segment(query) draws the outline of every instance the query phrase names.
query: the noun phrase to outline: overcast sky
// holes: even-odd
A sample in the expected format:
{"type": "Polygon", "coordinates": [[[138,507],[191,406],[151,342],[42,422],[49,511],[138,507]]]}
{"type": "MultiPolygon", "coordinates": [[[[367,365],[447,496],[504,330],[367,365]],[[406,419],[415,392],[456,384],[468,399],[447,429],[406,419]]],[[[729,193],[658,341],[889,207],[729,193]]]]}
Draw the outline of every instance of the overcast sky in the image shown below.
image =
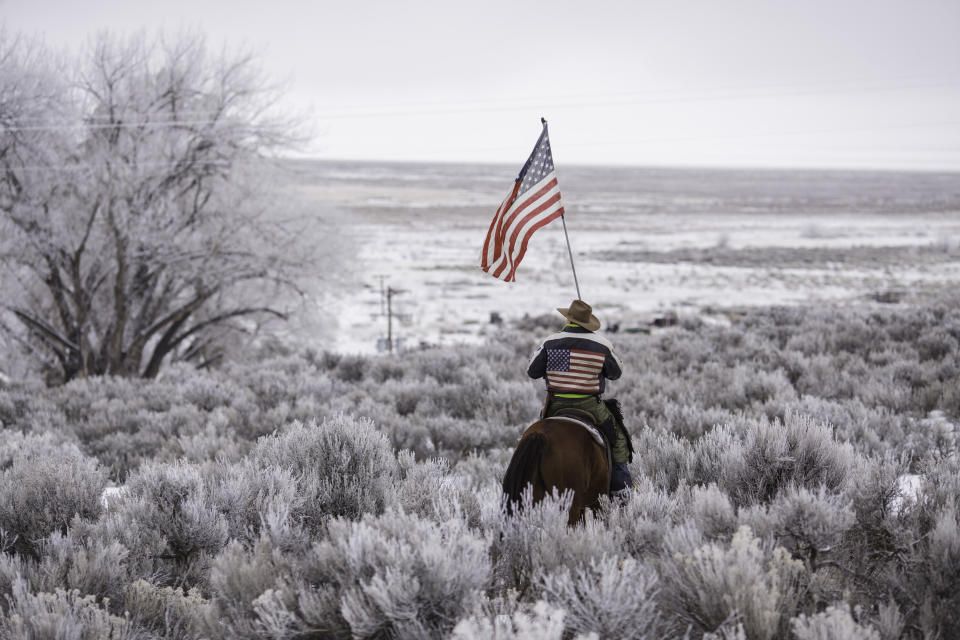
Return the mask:
{"type": "Polygon", "coordinates": [[[310,108],[317,136],[308,152],[318,157],[405,160],[501,161],[520,165],[535,143],[541,114],[549,119],[556,163],[733,166],[863,167],[960,170],[960,0],[780,1],[559,1],[543,3],[501,0],[447,1],[362,0],[334,2],[179,0],[0,0],[0,16],[9,31],[42,34],[49,45],[79,47],[95,32],[193,28],[204,31],[212,43],[246,44],[260,52],[265,70],[288,83],[291,109],[310,108]]]}

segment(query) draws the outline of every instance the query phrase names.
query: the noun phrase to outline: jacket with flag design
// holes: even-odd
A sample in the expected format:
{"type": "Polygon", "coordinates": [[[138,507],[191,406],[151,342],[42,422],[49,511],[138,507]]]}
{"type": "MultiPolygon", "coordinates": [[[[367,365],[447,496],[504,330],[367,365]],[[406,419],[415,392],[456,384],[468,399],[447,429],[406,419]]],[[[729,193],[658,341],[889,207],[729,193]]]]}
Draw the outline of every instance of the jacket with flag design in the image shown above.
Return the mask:
{"type": "Polygon", "coordinates": [[[547,338],[538,348],[531,359],[527,372],[531,378],[545,378],[548,392],[560,394],[597,395],[604,393],[605,379],[616,380],[622,375],[622,360],[614,353],[612,343],[604,337],[575,324],[567,324],[561,331],[547,338]]]}

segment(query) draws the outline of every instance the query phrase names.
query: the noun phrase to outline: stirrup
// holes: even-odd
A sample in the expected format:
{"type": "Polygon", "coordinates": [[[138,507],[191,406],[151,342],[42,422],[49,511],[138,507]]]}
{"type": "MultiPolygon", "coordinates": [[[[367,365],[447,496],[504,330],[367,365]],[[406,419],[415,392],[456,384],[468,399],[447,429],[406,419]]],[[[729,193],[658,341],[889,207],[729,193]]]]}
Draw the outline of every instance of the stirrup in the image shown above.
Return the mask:
{"type": "Polygon", "coordinates": [[[610,498],[616,500],[623,504],[630,502],[632,493],[632,487],[628,486],[618,490],[610,492],[610,498]]]}

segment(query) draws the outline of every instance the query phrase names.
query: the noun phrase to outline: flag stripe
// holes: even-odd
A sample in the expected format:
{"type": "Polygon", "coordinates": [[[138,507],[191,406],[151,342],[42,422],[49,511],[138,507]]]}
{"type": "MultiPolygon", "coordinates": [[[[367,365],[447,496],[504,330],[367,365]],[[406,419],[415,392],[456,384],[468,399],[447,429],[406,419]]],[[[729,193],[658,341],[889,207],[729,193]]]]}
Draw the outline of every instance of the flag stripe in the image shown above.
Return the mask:
{"type": "Polygon", "coordinates": [[[548,371],[547,374],[550,378],[573,383],[592,384],[598,384],[598,379],[594,376],[572,376],[566,373],[562,372],[548,371]]]}
{"type": "MultiPolygon", "coordinates": [[[[524,220],[525,226],[516,229],[511,237],[505,256],[502,267],[509,266],[508,276],[512,275],[520,261],[525,253],[527,243],[532,234],[556,218],[560,214],[557,210],[556,202],[546,202],[524,220]],[[522,229],[523,234],[518,247],[517,239],[522,229]]],[[[555,198],[559,199],[559,194],[556,194],[555,198]]]]}
{"type": "Polygon", "coordinates": [[[576,350],[570,349],[571,357],[593,359],[603,361],[605,358],[604,354],[588,351],[580,350],[576,350]]]}
{"type": "Polygon", "coordinates": [[[570,370],[571,373],[576,373],[586,375],[596,375],[603,367],[588,368],[571,365],[570,370]]]}
{"type": "Polygon", "coordinates": [[[559,372],[554,372],[548,371],[547,373],[549,378],[558,381],[581,383],[585,384],[590,383],[594,384],[597,383],[597,377],[589,375],[576,375],[559,372]]]}
{"type": "Polygon", "coordinates": [[[596,376],[596,372],[584,372],[568,371],[565,369],[560,370],[556,369],[551,370],[547,370],[555,373],[559,373],[568,374],[573,377],[588,378],[596,376]]]}
{"type": "Polygon", "coordinates": [[[559,383],[548,379],[551,389],[561,391],[595,392],[599,392],[599,384],[589,385],[585,385],[569,383],[559,383]]]}
{"type": "MultiPolygon", "coordinates": [[[[539,184],[526,193],[534,192],[529,196],[517,202],[516,198],[520,183],[517,180],[511,193],[501,206],[495,218],[497,222],[495,231],[493,256],[487,265],[495,267],[507,256],[503,251],[503,244],[509,233],[509,229],[517,214],[522,211],[539,197],[543,196],[545,187],[538,189],[539,184]]],[[[549,182],[548,179],[540,182],[549,182]]]]}
{"type": "Polygon", "coordinates": [[[490,250],[495,248],[491,246],[491,240],[495,235],[495,231],[500,220],[504,209],[510,197],[509,195],[499,206],[485,238],[482,253],[481,267],[486,270],[492,260],[493,253],[490,250]]]}
{"type": "Polygon", "coordinates": [[[502,205],[503,211],[500,216],[497,224],[494,249],[494,257],[491,261],[491,263],[498,259],[501,254],[504,235],[503,231],[505,219],[509,214],[510,209],[514,203],[520,186],[520,182],[518,179],[515,183],[509,195],[502,205]]]}
{"type": "Polygon", "coordinates": [[[540,221],[531,227],[524,236],[518,253],[513,261],[514,266],[509,275],[511,281],[515,280],[515,275],[516,267],[520,262],[525,254],[529,240],[533,233],[564,214],[564,210],[559,204],[559,193],[558,198],[557,206],[546,212],[548,215],[540,219],[540,221]]]}
{"type": "Polygon", "coordinates": [[[507,197],[501,202],[489,227],[482,246],[480,265],[482,270],[499,279],[507,281],[515,281],[516,271],[524,256],[533,233],[563,214],[563,209],[545,121],[543,129],[532,152],[524,164],[507,197]]]}
{"type": "Polygon", "coordinates": [[[557,189],[558,185],[556,178],[555,173],[551,172],[539,183],[529,190],[532,191],[537,190],[529,196],[520,201],[513,204],[507,211],[507,226],[511,227],[518,216],[524,209],[536,202],[547,196],[552,190],[557,189]]]}
{"type": "Polygon", "coordinates": [[[525,202],[522,209],[518,209],[518,213],[527,209],[529,204],[533,208],[522,217],[514,216],[504,232],[504,236],[507,237],[508,241],[502,256],[498,268],[509,267],[508,272],[517,264],[516,257],[518,252],[517,247],[517,239],[523,230],[522,238],[526,239],[535,230],[529,228],[550,212],[546,210],[559,201],[560,195],[555,186],[541,195],[542,196],[534,201],[525,202]]]}
{"type": "Polygon", "coordinates": [[[539,189],[535,186],[531,191],[537,189],[535,193],[530,197],[510,208],[505,215],[506,221],[502,231],[497,231],[502,239],[508,239],[507,246],[503,247],[498,246],[498,251],[503,250],[493,275],[498,278],[504,269],[508,267],[508,272],[512,271],[516,262],[514,258],[516,238],[521,228],[535,215],[540,212],[544,202],[549,201],[555,197],[559,200],[559,192],[555,177],[549,177],[544,180],[544,186],[539,189]],[[519,215],[532,206],[534,210],[523,217],[519,215]]]}

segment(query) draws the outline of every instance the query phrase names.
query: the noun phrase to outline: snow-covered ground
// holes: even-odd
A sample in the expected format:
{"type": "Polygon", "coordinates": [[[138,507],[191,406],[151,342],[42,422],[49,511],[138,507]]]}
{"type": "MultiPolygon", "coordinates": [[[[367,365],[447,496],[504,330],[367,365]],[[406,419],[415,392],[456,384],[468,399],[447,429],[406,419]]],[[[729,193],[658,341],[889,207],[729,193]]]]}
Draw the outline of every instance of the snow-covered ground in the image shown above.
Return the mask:
{"type": "MultiPolygon", "coordinates": [[[[789,174],[722,172],[620,169],[607,183],[591,178],[597,169],[561,171],[560,185],[567,209],[566,217],[582,294],[602,318],[615,318],[624,326],[643,323],[659,313],[699,314],[731,306],[812,303],[823,300],[868,302],[873,294],[891,290],[913,292],[949,287],[960,280],[960,176],[924,174],[789,174]],[[810,264],[735,262],[756,249],[810,250],[810,264]],[[890,259],[824,261],[816,249],[851,250],[861,247],[890,247],[890,259]],[[718,263],[660,254],[691,248],[736,255],[718,263]],[[914,251],[893,251],[898,247],[915,247],[914,251]]],[[[325,332],[322,347],[347,352],[372,352],[388,331],[380,283],[402,291],[393,298],[394,336],[408,346],[478,341],[489,330],[492,312],[506,319],[547,313],[570,302],[576,295],[561,224],[557,221],[535,234],[514,283],[505,284],[479,271],[479,252],[493,213],[514,177],[512,168],[435,165],[351,165],[315,164],[300,173],[294,187],[308,205],[336,218],[342,243],[351,249],[343,286],[326,290],[319,302],[339,318],[332,334],[325,332]]]]}

